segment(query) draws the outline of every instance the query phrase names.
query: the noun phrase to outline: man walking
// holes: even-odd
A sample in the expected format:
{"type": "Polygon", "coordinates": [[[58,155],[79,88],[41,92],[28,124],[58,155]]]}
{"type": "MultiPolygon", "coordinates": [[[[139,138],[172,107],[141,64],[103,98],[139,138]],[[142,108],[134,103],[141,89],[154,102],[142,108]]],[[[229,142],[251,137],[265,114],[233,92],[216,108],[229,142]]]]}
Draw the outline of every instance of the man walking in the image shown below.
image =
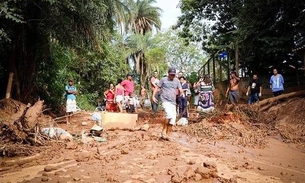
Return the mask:
{"type": "Polygon", "coordinates": [[[68,85],[65,86],[66,96],[66,122],[68,125],[71,121],[72,116],[73,112],[76,112],[76,96],[77,92],[76,88],[73,84],[73,80],[74,79],[70,78],[68,80],[68,85]]]}
{"type": "Polygon", "coordinates": [[[161,90],[161,95],[162,107],[163,107],[166,114],[167,121],[163,124],[163,129],[161,133],[161,138],[167,140],[168,140],[168,136],[169,136],[172,129],[172,126],[176,124],[176,114],[177,116],[176,107],[176,94],[175,92],[177,88],[180,92],[181,96],[184,96],[184,92],[178,79],[176,77],[175,79],[176,73],[176,69],[172,66],[168,71],[168,76],[161,79],[157,86],[154,90],[153,95],[152,97],[154,102],[157,102],[156,96],[157,92],[161,90]]]}
{"type": "Polygon", "coordinates": [[[277,96],[283,94],[284,90],[284,85],[283,87],[284,81],[284,79],[282,75],[278,73],[277,69],[273,69],[273,74],[270,79],[270,87],[272,90],[274,96],[277,96]]]}
{"type": "Polygon", "coordinates": [[[261,97],[262,91],[262,87],[259,81],[258,82],[258,78],[257,74],[254,74],[252,79],[249,84],[247,88],[247,91],[246,96],[248,96],[249,96],[249,97],[248,101],[248,104],[252,104],[259,101],[259,97],[261,97]],[[249,93],[250,91],[250,97],[249,94],[249,93]]]}

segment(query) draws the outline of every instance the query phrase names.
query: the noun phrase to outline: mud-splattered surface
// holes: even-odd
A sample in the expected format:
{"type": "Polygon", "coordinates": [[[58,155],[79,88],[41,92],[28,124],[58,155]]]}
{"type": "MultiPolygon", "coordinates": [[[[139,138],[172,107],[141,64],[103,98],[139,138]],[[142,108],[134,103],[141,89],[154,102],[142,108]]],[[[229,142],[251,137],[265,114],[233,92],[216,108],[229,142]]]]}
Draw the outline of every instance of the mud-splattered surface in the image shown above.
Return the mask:
{"type": "MultiPolygon", "coordinates": [[[[203,120],[199,123],[191,124],[185,127],[176,126],[169,141],[160,140],[161,124],[163,114],[153,117],[148,113],[139,114],[139,127],[148,122],[148,131],[138,130],[132,131],[124,130],[104,131],[101,135],[107,142],[98,142],[89,136],[85,140],[80,138],[82,131],[88,131],[96,123],[91,120],[92,113],[83,112],[74,116],[73,124],[57,124],[74,135],[74,141],[54,140],[50,145],[43,147],[35,147],[34,155],[28,157],[0,158],[0,182],[4,183],[11,182],[88,182],[123,182],[127,183],[138,182],[206,182],[210,183],[225,182],[300,182],[305,182],[305,150],[303,141],[291,143],[284,142],[274,129],[259,127],[262,125],[252,124],[244,121],[233,113],[223,114],[212,119],[216,121],[203,120]]],[[[6,145],[1,143],[1,147],[6,145]]]]}

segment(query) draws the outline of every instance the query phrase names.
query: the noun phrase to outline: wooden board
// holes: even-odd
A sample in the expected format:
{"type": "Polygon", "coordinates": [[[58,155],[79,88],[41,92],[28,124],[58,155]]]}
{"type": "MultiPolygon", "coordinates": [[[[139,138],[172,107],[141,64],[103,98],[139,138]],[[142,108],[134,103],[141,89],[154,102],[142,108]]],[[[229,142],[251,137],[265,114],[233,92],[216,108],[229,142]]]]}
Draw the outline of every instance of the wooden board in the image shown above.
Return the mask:
{"type": "Polygon", "coordinates": [[[138,114],[122,113],[104,112],[102,112],[102,125],[103,129],[107,130],[108,129],[134,129],[137,123],[138,118],[138,114]]]}

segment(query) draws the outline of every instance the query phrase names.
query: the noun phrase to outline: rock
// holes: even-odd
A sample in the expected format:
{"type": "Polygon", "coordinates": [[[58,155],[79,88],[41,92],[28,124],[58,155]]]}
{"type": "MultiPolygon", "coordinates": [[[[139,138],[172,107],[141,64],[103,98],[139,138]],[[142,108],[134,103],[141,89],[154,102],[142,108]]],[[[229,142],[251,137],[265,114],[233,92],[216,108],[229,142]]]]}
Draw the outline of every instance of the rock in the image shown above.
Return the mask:
{"type": "Polygon", "coordinates": [[[184,181],[184,178],[180,176],[176,173],[177,174],[174,174],[171,178],[171,182],[174,183],[180,183],[184,181]]]}
{"type": "Polygon", "coordinates": [[[143,181],[146,183],[153,183],[157,181],[153,178],[146,180],[143,181]]]}
{"type": "Polygon", "coordinates": [[[142,131],[148,131],[150,127],[149,124],[144,124],[141,128],[142,131]]]}
{"type": "Polygon", "coordinates": [[[196,161],[195,160],[192,160],[188,161],[189,166],[190,165],[192,165],[196,164],[196,161]]]}
{"type": "Polygon", "coordinates": [[[42,182],[46,182],[50,180],[52,180],[48,177],[42,177],[41,180],[42,182]]]}
{"type": "Polygon", "coordinates": [[[82,122],[81,125],[83,126],[87,126],[89,124],[86,122],[82,122]]]}
{"type": "Polygon", "coordinates": [[[208,179],[212,176],[210,176],[211,172],[211,170],[207,168],[202,166],[198,166],[195,170],[195,173],[197,173],[201,175],[203,179],[208,179]]]}
{"type": "Polygon", "coordinates": [[[217,169],[217,167],[215,163],[216,162],[205,162],[204,161],[203,166],[210,169],[217,169]]]}
{"type": "Polygon", "coordinates": [[[194,170],[190,167],[189,166],[185,172],[184,171],[184,176],[187,178],[185,179],[189,179],[195,176],[195,174],[194,170]]]}
{"type": "Polygon", "coordinates": [[[77,147],[77,145],[73,142],[72,141],[67,143],[66,144],[66,149],[76,149],[77,147]]]}
{"type": "Polygon", "coordinates": [[[78,178],[73,178],[74,181],[80,181],[82,179],[78,178]]]}
{"type": "Polygon", "coordinates": [[[121,154],[128,154],[129,152],[130,151],[126,148],[122,148],[124,149],[121,149],[121,154]]]}
{"type": "Polygon", "coordinates": [[[200,174],[196,173],[194,177],[195,182],[196,181],[200,181],[202,178],[202,176],[200,174]]]}
{"type": "Polygon", "coordinates": [[[48,166],[44,167],[44,169],[45,172],[50,172],[57,169],[56,167],[52,166],[48,166]]]}
{"type": "Polygon", "coordinates": [[[88,151],[83,151],[79,153],[76,159],[77,162],[81,162],[88,161],[92,158],[93,154],[92,156],[93,153],[88,151]]]}

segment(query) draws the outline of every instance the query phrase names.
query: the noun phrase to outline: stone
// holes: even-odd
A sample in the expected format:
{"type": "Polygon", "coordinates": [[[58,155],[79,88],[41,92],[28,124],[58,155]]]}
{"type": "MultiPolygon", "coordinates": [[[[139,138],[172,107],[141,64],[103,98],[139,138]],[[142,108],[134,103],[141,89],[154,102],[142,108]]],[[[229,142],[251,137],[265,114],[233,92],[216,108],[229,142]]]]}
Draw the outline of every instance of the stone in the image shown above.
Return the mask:
{"type": "Polygon", "coordinates": [[[180,183],[184,181],[184,178],[180,176],[176,173],[177,174],[174,174],[171,178],[171,182],[174,183],[180,183]]]}
{"type": "Polygon", "coordinates": [[[80,181],[82,179],[78,178],[73,178],[74,181],[80,181]]]}
{"type": "Polygon", "coordinates": [[[141,128],[142,131],[148,131],[150,127],[149,124],[144,124],[141,128]]]}
{"type": "Polygon", "coordinates": [[[196,181],[200,181],[202,178],[202,176],[200,174],[196,173],[194,177],[195,182],[196,181]]]}
{"type": "Polygon", "coordinates": [[[189,166],[190,165],[192,165],[196,164],[196,161],[195,160],[192,160],[188,161],[189,166]]]}
{"type": "Polygon", "coordinates": [[[201,175],[203,179],[209,179],[210,177],[211,170],[207,168],[202,166],[198,166],[195,170],[195,173],[197,173],[201,175]]]}
{"type": "Polygon", "coordinates": [[[184,176],[188,179],[189,179],[195,176],[195,174],[194,170],[190,167],[189,166],[185,172],[184,171],[184,176]]]}
{"type": "Polygon", "coordinates": [[[44,169],[45,172],[50,172],[57,169],[56,167],[52,166],[48,166],[44,167],[44,169]]]}
{"type": "Polygon", "coordinates": [[[50,180],[52,180],[48,177],[42,177],[41,180],[42,182],[46,182],[50,180]]]}
{"type": "Polygon", "coordinates": [[[68,142],[67,144],[66,142],[66,147],[64,148],[69,149],[76,149],[77,147],[77,145],[73,142],[68,142]]]}
{"type": "Polygon", "coordinates": [[[121,149],[121,154],[128,154],[129,152],[130,151],[126,148],[122,148],[124,149],[121,149]]]}
{"type": "Polygon", "coordinates": [[[210,169],[217,169],[216,163],[214,162],[205,162],[204,161],[203,166],[210,169]]]}

